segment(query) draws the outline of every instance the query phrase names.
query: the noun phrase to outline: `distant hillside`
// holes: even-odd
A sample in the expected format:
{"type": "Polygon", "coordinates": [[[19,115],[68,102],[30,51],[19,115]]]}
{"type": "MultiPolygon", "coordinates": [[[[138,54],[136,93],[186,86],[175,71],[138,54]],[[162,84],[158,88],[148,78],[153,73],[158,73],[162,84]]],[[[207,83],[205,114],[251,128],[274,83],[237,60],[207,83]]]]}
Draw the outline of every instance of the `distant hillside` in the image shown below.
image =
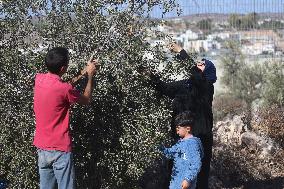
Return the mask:
{"type": "MultiPolygon", "coordinates": [[[[209,18],[213,20],[215,22],[220,22],[227,21],[229,17],[231,14],[212,13],[211,13],[206,13],[208,14],[195,14],[186,16],[174,17],[166,19],[169,21],[172,20],[180,19],[185,21],[186,20],[194,22],[197,22],[204,19],[209,18]]],[[[279,19],[277,20],[283,19],[284,21],[284,14],[282,13],[257,13],[258,17],[259,15],[260,20],[271,18],[269,19],[279,19]]],[[[246,14],[239,14],[244,16],[246,14]]],[[[238,14],[237,12],[236,14],[238,14]]]]}

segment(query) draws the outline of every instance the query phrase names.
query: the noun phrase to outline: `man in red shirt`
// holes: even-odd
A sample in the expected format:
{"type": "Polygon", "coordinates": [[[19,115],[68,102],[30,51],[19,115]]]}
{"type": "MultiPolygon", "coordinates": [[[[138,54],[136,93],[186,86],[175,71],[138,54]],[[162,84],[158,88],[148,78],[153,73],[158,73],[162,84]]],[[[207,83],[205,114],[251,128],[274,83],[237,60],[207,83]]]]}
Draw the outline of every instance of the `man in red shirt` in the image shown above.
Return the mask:
{"type": "Polygon", "coordinates": [[[72,85],[61,80],[61,76],[67,71],[69,60],[68,49],[61,47],[57,47],[50,50],[47,54],[45,60],[45,64],[48,70],[48,73],[38,73],[35,78],[34,97],[34,109],[36,121],[36,129],[33,143],[38,149],[38,162],[40,178],[40,189],[53,189],[57,183],[59,189],[71,189],[75,188],[74,180],[75,174],[74,169],[73,156],[71,151],[72,145],[69,124],[69,114],[70,106],[75,103],[83,104],[89,104],[91,100],[93,85],[93,79],[96,69],[96,61],[92,60],[89,61],[85,69],[84,69],[88,76],[88,82],[82,95],[72,85]]]}

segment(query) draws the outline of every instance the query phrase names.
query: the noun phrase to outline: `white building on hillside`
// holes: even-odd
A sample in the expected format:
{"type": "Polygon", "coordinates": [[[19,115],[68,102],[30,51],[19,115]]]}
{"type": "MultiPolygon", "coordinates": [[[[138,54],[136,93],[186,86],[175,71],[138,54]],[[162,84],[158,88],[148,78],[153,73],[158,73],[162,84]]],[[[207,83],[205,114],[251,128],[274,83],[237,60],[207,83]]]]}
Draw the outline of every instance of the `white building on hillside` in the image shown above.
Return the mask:
{"type": "Polygon", "coordinates": [[[221,44],[218,42],[214,40],[210,40],[206,39],[208,40],[201,40],[189,41],[187,45],[184,46],[184,48],[190,51],[199,52],[206,52],[212,50],[221,49],[221,44]]]}
{"type": "Polygon", "coordinates": [[[275,44],[271,43],[266,43],[258,42],[256,43],[249,44],[247,45],[243,45],[241,50],[243,54],[249,55],[253,55],[268,54],[274,54],[275,52],[276,47],[275,44]]]}
{"type": "Polygon", "coordinates": [[[173,37],[173,38],[177,43],[181,45],[186,49],[190,46],[190,42],[196,40],[202,36],[202,32],[201,31],[195,32],[191,30],[187,30],[183,33],[179,34],[175,34],[173,37]]]}

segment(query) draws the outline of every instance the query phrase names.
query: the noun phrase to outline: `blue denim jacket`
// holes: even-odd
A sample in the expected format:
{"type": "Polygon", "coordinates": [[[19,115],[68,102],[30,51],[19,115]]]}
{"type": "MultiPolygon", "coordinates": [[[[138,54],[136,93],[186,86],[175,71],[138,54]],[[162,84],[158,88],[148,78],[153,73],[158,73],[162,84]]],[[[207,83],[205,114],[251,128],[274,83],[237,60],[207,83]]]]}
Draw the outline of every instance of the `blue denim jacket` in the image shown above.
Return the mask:
{"type": "Polygon", "coordinates": [[[191,138],[179,140],[175,145],[170,148],[163,148],[161,149],[163,153],[167,158],[175,160],[174,161],[174,163],[170,185],[169,189],[181,189],[181,184],[183,180],[187,180],[190,184],[190,188],[188,189],[195,189],[196,187],[197,175],[199,173],[201,166],[201,160],[203,156],[203,150],[201,142],[199,138],[195,137],[191,137],[191,138]]]}
{"type": "Polygon", "coordinates": [[[5,189],[9,186],[6,185],[8,185],[6,181],[2,180],[0,180],[0,189],[5,189]]]}

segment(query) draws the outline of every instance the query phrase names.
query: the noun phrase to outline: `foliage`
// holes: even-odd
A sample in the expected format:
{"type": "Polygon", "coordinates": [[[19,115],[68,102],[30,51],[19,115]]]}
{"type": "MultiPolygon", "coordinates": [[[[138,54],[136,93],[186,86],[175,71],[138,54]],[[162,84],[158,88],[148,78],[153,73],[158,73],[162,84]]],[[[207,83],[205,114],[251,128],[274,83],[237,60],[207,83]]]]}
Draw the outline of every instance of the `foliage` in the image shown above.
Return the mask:
{"type": "Polygon", "coordinates": [[[257,14],[258,13],[251,13],[244,16],[242,16],[238,14],[231,14],[228,20],[229,23],[232,28],[243,30],[247,30],[252,29],[258,27],[258,22],[259,18],[257,14]]]}
{"type": "Polygon", "coordinates": [[[262,99],[266,105],[276,104],[283,107],[284,97],[284,92],[283,88],[284,82],[284,71],[284,66],[283,62],[278,60],[274,59],[263,64],[255,62],[249,62],[245,63],[245,59],[240,50],[240,48],[236,42],[231,41],[226,44],[228,51],[225,56],[221,59],[224,73],[221,79],[223,83],[234,96],[243,100],[250,106],[253,101],[257,99],[262,99]]]}
{"type": "Polygon", "coordinates": [[[231,14],[228,21],[231,27],[234,28],[239,28],[241,24],[241,20],[239,15],[237,14],[231,14]]]}
{"type": "Polygon", "coordinates": [[[260,28],[269,29],[283,29],[284,27],[284,23],[283,23],[280,21],[275,20],[272,20],[268,21],[263,21],[263,22],[260,26],[260,28]]]}
{"type": "MultiPolygon", "coordinates": [[[[275,92],[274,88],[268,85],[264,85],[264,83],[269,83],[273,80],[267,77],[265,78],[265,68],[269,74],[268,68],[260,64],[255,62],[251,62],[245,63],[244,58],[241,52],[240,48],[236,42],[230,41],[226,44],[228,50],[226,54],[222,59],[223,69],[223,75],[221,80],[225,85],[228,89],[228,92],[234,96],[234,97],[244,101],[246,104],[247,108],[245,112],[245,122],[249,129],[251,124],[253,106],[253,102],[256,100],[267,96],[263,91],[267,90],[271,90],[275,92]]],[[[265,101],[269,101],[269,99],[273,99],[273,97],[268,96],[265,101]]],[[[282,90],[282,88],[277,82],[276,86],[281,88],[278,90],[282,90]]],[[[271,71],[274,69],[272,67],[271,71]]]]}
{"type": "Polygon", "coordinates": [[[202,19],[204,20],[199,20],[201,21],[197,22],[197,27],[201,30],[207,30],[208,31],[209,29],[209,32],[212,28],[212,20],[210,19],[202,19]]]}
{"type": "Polygon", "coordinates": [[[246,103],[242,100],[234,96],[233,94],[229,93],[225,93],[223,94],[218,94],[218,95],[214,97],[213,106],[213,111],[214,121],[217,122],[222,120],[226,117],[228,116],[232,117],[235,115],[239,115],[243,113],[245,111],[247,111],[247,107],[246,103]]]}
{"type": "Polygon", "coordinates": [[[264,100],[266,105],[276,104],[279,106],[283,106],[284,104],[284,65],[283,61],[273,60],[272,61],[266,62],[264,66],[265,67],[264,72],[264,79],[263,90],[261,91],[261,95],[264,100]]]}
{"type": "Polygon", "coordinates": [[[269,107],[264,107],[257,111],[257,115],[253,121],[253,128],[258,132],[259,132],[265,136],[269,136],[271,138],[283,149],[284,147],[284,116],[283,118],[284,113],[284,109],[283,107],[279,107],[279,105],[273,105],[269,107]]]}
{"type": "Polygon", "coordinates": [[[231,41],[226,44],[228,51],[221,61],[222,61],[224,73],[222,78],[222,82],[227,86],[229,91],[238,98],[242,99],[250,106],[253,101],[254,100],[260,97],[261,85],[263,82],[263,67],[256,63],[252,63],[246,64],[243,56],[240,50],[240,48],[236,42],[231,41]]]}
{"type": "Polygon", "coordinates": [[[240,70],[244,65],[244,57],[241,52],[240,47],[238,43],[233,41],[227,41],[225,44],[225,46],[228,50],[226,54],[222,58],[221,60],[224,73],[221,79],[222,83],[226,85],[225,86],[231,87],[233,89],[235,84],[237,81],[240,70]]]}
{"type": "MultiPolygon", "coordinates": [[[[168,98],[157,100],[155,92],[149,85],[147,81],[147,76],[140,75],[136,70],[142,65],[154,71],[163,63],[166,67],[165,71],[160,71],[160,75],[167,79],[170,74],[179,72],[169,62],[161,46],[151,47],[147,41],[148,37],[164,38],[162,34],[155,31],[156,21],[149,19],[149,12],[157,5],[166,12],[175,9],[178,5],[173,1],[158,0],[154,1],[129,1],[117,0],[83,1],[79,0],[69,1],[27,1],[1,1],[0,11],[1,17],[0,95],[1,109],[0,119],[1,124],[0,137],[0,174],[10,181],[10,188],[38,188],[38,178],[36,160],[36,150],[32,145],[34,127],[33,104],[33,81],[36,73],[46,71],[42,63],[47,49],[56,46],[64,46],[71,49],[71,61],[68,72],[64,79],[68,80],[83,67],[85,62],[92,53],[99,58],[101,65],[96,77],[97,84],[93,94],[94,96],[92,104],[86,107],[73,106],[71,123],[74,145],[75,162],[78,188],[138,188],[142,178],[149,174],[156,176],[154,172],[148,173],[151,163],[160,159],[155,147],[167,140],[170,117],[168,98]]],[[[82,89],[85,81],[81,80],[77,87],[82,89]]]]}

